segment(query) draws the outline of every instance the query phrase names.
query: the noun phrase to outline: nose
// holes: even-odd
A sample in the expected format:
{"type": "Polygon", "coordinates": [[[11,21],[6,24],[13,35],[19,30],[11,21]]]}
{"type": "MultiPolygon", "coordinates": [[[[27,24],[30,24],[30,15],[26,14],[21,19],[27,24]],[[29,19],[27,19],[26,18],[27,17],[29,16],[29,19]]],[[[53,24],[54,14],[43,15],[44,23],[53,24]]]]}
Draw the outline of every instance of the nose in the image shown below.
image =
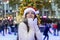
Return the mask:
{"type": "Polygon", "coordinates": [[[31,16],[32,13],[30,11],[29,15],[31,16]]]}

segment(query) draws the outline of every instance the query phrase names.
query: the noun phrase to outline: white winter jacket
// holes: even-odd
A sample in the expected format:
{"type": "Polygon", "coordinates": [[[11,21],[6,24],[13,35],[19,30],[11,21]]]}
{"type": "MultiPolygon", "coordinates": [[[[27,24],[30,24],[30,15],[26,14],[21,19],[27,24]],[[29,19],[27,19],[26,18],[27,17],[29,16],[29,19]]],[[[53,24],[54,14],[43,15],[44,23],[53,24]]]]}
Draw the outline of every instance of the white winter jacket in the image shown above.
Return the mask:
{"type": "Polygon", "coordinates": [[[27,28],[25,23],[23,22],[22,22],[19,24],[18,31],[19,40],[35,40],[34,34],[35,35],[36,33],[37,40],[42,40],[42,36],[39,29],[37,25],[34,25],[34,23],[32,21],[31,24],[29,24],[30,29],[28,33],[27,30],[27,28]]]}

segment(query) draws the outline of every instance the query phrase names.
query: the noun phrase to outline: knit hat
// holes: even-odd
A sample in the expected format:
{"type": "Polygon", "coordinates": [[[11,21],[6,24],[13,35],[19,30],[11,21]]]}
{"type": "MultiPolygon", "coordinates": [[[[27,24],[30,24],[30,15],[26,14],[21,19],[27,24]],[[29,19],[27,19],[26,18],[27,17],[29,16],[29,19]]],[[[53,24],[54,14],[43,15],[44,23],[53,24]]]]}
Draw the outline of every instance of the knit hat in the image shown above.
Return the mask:
{"type": "Polygon", "coordinates": [[[31,7],[24,10],[24,17],[26,13],[31,11],[35,13],[36,11],[32,8],[31,7]]]}

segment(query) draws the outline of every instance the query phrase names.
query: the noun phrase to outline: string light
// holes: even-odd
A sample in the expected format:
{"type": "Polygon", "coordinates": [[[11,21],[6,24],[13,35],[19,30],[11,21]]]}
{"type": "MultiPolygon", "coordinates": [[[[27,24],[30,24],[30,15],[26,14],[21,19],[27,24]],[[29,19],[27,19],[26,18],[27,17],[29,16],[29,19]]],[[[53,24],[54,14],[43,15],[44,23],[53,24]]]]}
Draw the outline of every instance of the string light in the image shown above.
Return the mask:
{"type": "Polygon", "coordinates": [[[48,1],[51,3],[51,0],[48,1]]]}

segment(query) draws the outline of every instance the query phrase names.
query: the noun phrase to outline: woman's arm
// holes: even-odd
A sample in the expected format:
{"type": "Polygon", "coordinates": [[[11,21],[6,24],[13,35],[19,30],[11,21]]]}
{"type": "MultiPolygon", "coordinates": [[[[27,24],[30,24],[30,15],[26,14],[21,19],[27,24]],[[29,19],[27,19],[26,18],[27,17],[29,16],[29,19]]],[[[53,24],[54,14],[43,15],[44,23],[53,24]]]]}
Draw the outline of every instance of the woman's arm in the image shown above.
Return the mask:
{"type": "Polygon", "coordinates": [[[23,22],[19,24],[18,29],[19,40],[26,40],[27,36],[27,33],[26,26],[23,22]]]}
{"type": "Polygon", "coordinates": [[[34,23],[35,33],[37,40],[42,40],[42,33],[41,33],[39,28],[37,24],[37,17],[34,21],[34,23]]]}
{"type": "Polygon", "coordinates": [[[37,40],[42,40],[42,34],[39,29],[37,25],[35,27],[35,34],[37,38],[37,40]]]}

